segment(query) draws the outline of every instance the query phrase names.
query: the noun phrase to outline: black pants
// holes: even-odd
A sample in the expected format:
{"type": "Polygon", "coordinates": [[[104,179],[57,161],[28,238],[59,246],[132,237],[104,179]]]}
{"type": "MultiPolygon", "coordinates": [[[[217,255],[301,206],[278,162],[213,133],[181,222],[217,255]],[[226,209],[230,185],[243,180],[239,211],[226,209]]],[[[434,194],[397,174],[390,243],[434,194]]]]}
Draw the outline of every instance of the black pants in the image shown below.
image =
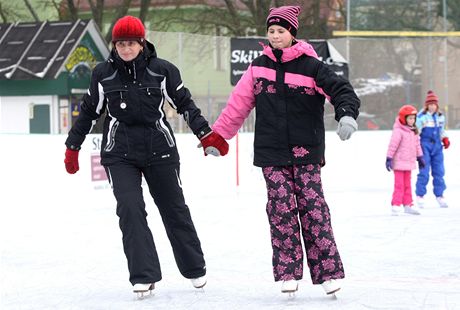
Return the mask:
{"type": "Polygon", "coordinates": [[[133,284],[158,282],[162,278],[159,260],[152,235],[146,219],[147,215],[141,184],[143,175],[147,183],[151,194],[158,208],[174,253],[176,263],[182,275],[187,278],[194,278],[203,276],[206,272],[202,249],[188,207],[185,202],[179,176],[179,164],[155,165],[140,167],[127,163],[119,163],[105,167],[110,182],[117,202],[117,214],[119,218],[119,225],[122,230],[124,251],[127,258],[130,276],[129,280],[133,284]]]}

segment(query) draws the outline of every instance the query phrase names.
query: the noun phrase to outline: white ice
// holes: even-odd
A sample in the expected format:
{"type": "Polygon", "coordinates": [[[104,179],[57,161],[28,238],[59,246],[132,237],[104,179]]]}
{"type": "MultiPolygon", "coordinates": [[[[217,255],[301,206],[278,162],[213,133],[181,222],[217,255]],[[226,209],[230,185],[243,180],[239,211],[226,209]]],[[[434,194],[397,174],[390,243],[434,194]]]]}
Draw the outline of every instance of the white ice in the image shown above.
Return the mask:
{"type": "MultiPolygon", "coordinates": [[[[450,131],[451,146],[445,153],[447,190],[445,195],[450,207],[444,210],[437,206],[429,185],[427,205],[420,216],[390,217],[390,204],[394,175],[386,171],[384,164],[390,131],[358,132],[348,141],[342,142],[334,132],[327,132],[326,165],[321,172],[326,199],[330,207],[334,232],[347,276],[336,299],[325,295],[321,287],[312,285],[307,267],[295,298],[280,293],[280,283],[275,283],[272,276],[270,239],[265,209],[266,198],[265,187],[259,168],[252,166],[252,134],[239,134],[239,187],[236,186],[236,140],[232,140],[229,156],[218,158],[203,156],[195,137],[188,134],[176,134],[181,156],[181,174],[185,196],[202,243],[208,270],[208,283],[203,290],[194,289],[189,281],[181,276],[175,264],[170,246],[157,211],[148,191],[144,189],[149,220],[161,261],[163,280],[156,284],[153,296],[138,301],[132,293],[112,194],[105,182],[92,182],[90,175],[90,154],[95,152],[92,142],[96,136],[88,136],[80,153],[80,171],[75,175],[67,175],[63,162],[65,135],[0,135],[0,274],[1,292],[0,309],[302,309],[460,309],[460,131],[450,131]]],[[[415,183],[415,170],[411,179],[415,183]]]]}

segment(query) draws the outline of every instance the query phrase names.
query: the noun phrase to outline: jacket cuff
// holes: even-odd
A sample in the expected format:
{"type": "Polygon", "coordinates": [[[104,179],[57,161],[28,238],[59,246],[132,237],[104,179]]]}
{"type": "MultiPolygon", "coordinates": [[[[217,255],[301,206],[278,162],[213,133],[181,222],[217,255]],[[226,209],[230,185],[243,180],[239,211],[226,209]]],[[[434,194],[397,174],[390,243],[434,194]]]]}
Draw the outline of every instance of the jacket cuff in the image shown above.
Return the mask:
{"type": "Polygon", "coordinates": [[[78,146],[66,144],[67,148],[71,150],[79,151],[81,148],[81,146],[78,146]]]}
{"type": "Polygon", "coordinates": [[[208,126],[206,127],[201,129],[196,135],[200,140],[205,136],[211,132],[213,130],[208,126]]]}

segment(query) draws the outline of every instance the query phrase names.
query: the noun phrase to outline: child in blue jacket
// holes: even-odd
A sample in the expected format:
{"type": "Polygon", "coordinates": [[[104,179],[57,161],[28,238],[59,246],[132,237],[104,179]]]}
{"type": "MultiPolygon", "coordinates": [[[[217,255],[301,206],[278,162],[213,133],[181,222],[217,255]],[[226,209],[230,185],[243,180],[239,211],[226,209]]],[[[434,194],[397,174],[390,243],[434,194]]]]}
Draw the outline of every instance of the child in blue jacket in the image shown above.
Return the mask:
{"type": "Polygon", "coordinates": [[[444,163],[443,148],[447,149],[450,145],[450,141],[445,132],[445,116],[439,110],[438,98],[433,91],[429,90],[427,95],[424,109],[420,111],[417,117],[416,126],[420,132],[421,144],[423,151],[424,160],[427,165],[419,171],[416,184],[416,199],[419,209],[424,207],[424,197],[427,192],[426,186],[428,185],[430,168],[433,179],[433,191],[440,206],[444,209],[448,207],[443,195],[446,188],[444,177],[445,172],[444,163]]]}

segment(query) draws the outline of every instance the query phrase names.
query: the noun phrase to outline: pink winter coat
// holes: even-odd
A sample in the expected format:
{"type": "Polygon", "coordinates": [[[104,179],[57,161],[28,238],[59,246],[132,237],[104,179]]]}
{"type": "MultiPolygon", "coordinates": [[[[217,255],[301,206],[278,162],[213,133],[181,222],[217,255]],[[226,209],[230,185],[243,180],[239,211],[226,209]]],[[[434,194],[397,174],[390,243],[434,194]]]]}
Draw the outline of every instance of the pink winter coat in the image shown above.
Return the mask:
{"type": "Polygon", "coordinates": [[[393,170],[401,170],[406,171],[416,169],[416,158],[424,155],[420,143],[420,137],[409,126],[401,124],[398,117],[396,119],[393,128],[392,134],[388,148],[387,157],[393,158],[392,166],[393,170]]]}

